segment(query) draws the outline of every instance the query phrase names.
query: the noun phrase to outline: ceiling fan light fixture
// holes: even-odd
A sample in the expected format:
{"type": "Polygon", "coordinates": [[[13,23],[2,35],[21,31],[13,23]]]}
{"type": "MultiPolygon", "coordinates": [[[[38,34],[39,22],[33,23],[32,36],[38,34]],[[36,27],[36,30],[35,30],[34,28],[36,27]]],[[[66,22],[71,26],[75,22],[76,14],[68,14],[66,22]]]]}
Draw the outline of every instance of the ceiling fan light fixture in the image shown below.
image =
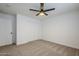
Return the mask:
{"type": "Polygon", "coordinates": [[[49,11],[55,10],[55,8],[45,9],[44,8],[44,3],[40,3],[40,9],[39,10],[33,9],[28,9],[31,11],[35,11],[39,13],[37,14],[35,15],[37,16],[47,16],[49,14],[45,13],[49,11]]]}
{"type": "Polygon", "coordinates": [[[45,16],[44,12],[40,12],[39,16],[45,16]]]}

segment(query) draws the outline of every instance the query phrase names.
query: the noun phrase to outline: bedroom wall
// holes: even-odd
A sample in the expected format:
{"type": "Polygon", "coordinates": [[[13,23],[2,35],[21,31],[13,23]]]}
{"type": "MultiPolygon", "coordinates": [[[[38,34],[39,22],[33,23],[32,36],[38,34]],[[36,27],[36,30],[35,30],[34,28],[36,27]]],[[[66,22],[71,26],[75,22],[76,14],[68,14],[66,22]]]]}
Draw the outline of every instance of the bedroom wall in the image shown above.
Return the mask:
{"type": "Polygon", "coordinates": [[[73,12],[69,12],[56,16],[55,16],[50,19],[44,20],[43,23],[43,39],[46,40],[60,44],[75,48],[78,48],[79,50],[79,11],[71,11],[73,12]]]}
{"type": "Polygon", "coordinates": [[[17,28],[17,44],[16,42],[17,45],[26,43],[33,40],[41,39],[42,38],[41,33],[42,35],[41,25],[42,27],[41,22],[40,20],[34,19],[33,18],[22,15],[18,14],[17,17],[17,24],[16,22],[17,28]]]}

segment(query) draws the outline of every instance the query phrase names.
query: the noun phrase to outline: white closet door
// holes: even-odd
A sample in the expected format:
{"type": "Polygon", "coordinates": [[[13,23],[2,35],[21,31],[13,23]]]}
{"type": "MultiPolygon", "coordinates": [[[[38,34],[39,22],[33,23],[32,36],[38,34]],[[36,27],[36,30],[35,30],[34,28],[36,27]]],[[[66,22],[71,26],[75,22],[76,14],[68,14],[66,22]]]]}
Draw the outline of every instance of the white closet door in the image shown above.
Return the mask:
{"type": "Polygon", "coordinates": [[[6,18],[1,18],[0,16],[0,46],[11,44],[12,44],[12,36],[11,34],[12,30],[12,25],[11,20],[6,18]]]}

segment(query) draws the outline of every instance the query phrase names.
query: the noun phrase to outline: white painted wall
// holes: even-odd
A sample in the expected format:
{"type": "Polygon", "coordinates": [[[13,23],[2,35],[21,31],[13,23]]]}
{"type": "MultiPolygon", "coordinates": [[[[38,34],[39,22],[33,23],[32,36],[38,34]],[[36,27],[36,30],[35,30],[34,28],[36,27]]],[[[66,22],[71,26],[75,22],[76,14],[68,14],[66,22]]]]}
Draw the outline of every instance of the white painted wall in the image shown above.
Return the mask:
{"type": "Polygon", "coordinates": [[[16,44],[16,16],[17,15],[13,16],[12,21],[12,42],[16,44]]]}
{"type": "Polygon", "coordinates": [[[79,11],[75,11],[67,13],[60,15],[52,17],[54,18],[48,19],[43,21],[43,39],[53,42],[58,43],[60,44],[69,46],[74,48],[78,48],[79,50],[79,11]]]}
{"type": "Polygon", "coordinates": [[[12,34],[11,36],[12,28],[12,20],[14,20],[14,16],[9,15],[1,13],[0,14],[0,46],[11,44],[12,44],[12,34]]]}
{"type": "Polygon", "coordinates": [[[41,34],[42,32],[41,28],[41,24],[40,20],[38,20],[25,16],[21,15],[17,15],[17,45],[26,43],[33,40],[41,39],[42,38],[41,34]]]}

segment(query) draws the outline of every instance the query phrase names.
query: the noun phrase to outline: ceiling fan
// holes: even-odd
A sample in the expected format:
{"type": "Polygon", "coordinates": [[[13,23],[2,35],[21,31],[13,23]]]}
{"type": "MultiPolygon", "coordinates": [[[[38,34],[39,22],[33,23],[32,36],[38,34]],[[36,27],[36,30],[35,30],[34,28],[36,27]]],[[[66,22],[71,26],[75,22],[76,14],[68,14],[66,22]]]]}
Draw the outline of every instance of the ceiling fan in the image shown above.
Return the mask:
{"type": "Polygon", "coordinates": [[[33,9],[29,9],[30,11],[34,11],[39,12],[35,15],[38,16],[45,16],[49,15],[45,12],[51,11],[56,9],[54,8],[44,10],[44,3],[40,3],[40,9],[38,10],[33,9]]]}

